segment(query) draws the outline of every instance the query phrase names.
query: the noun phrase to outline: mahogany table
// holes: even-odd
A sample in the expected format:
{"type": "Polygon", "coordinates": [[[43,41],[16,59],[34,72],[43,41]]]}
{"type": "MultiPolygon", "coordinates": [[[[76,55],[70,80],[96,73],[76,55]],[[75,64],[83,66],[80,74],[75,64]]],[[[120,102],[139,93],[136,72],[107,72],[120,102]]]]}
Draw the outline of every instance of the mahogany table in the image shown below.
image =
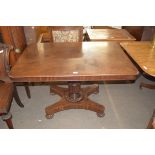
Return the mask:
{"type": "Polygon", "coordinates": [[[88,29],[87,32],[88,36],[88,40],[93,41],[115,41],[119,42],[124,41],[135,41],[136,39],[128,32],[124,29],[88,29]]]}
{"type": "MultiPolygon", "coordinates": [[[[140,41],[138,42],[132,42],[121,43],[121,45],[131,57],[139,66],[144,72],[153,77],[155,77],[155,48],[152,47],[152,43],[149,41],[140,41]]],[[[155,89],[155,85],[153,84],[149,84],[141,82],[143,83],[140,84],[140,88],[144,87],[152,89],[155,89]]],[[[155,124],[155,120],[154,118],[155,116],[155,111],[151,119],[147,128],[153,128],[152,122],[153,122],[154,119],[154,124],[155,124]]],[[[154,126],[155,129],[155,125],[154,126]]]]}
{"type": "Polygon", "coordinates": [[[64,88],[56,86],[56,85],[52,87],[52,91],[59,95],[62,99],[56,103],[49,106],[45,109],[47,118],[52,118],[53,114],[60,111],[68,109],[83,109],[90,110],[96,112],[99,117],[104,116],[104,106],[94,102],[87,97],[93,93],[99,93],[99,88],[97,84],[91,86],[85,87],[81,87],[81,81],[101,81],[124,80],[135,80],[138,74],[138,71],[129,59],[121,48],[119,44],[114,42],[81,42],[79,43],[43,43],[33,44],[27,47],[12,69],[9,75],[12,80],[18,82],[41,82],[64,81],[68,81],[68,88],[64,88]]]}
{"type": "Polygon", "coordinates": [[[143,71],[151,76],[155,77],[155,48],[152,48],[152,43],[149,41],[137,41],[135,42],[128,42],[120,43],[120,44],[132,58],[139,66],[143,71]]]}

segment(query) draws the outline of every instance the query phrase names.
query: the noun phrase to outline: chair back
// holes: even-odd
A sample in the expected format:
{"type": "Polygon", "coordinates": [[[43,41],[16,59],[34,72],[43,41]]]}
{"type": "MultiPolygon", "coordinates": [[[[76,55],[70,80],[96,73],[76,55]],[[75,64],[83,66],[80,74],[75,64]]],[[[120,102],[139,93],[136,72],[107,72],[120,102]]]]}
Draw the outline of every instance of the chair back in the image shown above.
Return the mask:
{"type": "Polygon", "coordinates": [[[0,43],[0,80],[6,82],[11,81],[8,75],[8,73],[10,70],[9,59],[9,55],[10,47],[5,44],[0,43]]]}
{"type": "Polygon", "coordinates": [[[51,26],[50,28],[49,26],[49,30],[51,35],[51,42],[82,42],[83,40],[83,27],[81,26],[51,26]]]}

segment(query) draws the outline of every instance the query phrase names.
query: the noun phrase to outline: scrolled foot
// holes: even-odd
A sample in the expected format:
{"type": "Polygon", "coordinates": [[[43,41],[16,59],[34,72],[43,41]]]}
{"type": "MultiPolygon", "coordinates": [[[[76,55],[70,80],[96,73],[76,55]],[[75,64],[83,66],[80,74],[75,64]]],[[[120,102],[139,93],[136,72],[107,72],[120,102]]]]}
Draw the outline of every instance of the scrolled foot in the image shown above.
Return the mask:
{"type": "Polygon", "coordinates": [[[54,116],[54,114],[49,114],[51,115],[46,114],[46,118],[48,119],[52,119],[54,116]]]}
{"type": "Polygon", "coordinates": [[[103,112],[99,112],[97,113],[96,113],[98,117],[104,117],[105,115],[105,113],[103,112]]]}

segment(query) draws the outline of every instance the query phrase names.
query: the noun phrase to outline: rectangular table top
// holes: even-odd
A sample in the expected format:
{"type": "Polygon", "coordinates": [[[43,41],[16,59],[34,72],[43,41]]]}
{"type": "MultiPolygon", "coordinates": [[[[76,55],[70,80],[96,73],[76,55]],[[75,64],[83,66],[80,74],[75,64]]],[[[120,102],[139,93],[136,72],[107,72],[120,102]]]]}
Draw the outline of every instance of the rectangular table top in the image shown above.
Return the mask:
{"type": "Polygon", "coordinates": [[[128,32],[124,29],[88,29],[87,31],[88,37],[90,40],[91,41],[119,41],[117,42],[126,41],[135,41],[136,39],[128,32]]]}
{"type": "Polygon", "coordinates": [[[115,42],[81,42],[79,43],[43,43],[33,44],[27,47],[10,72],[9,75],[13,81],[24,82],[32,82],[61,81],[91,81],[114,80],[135,80],[138,74],[138,71],[124,52],[121,48],[119,44],[115,42]]]}
{"type": "Polygon", "coordinates": [[[132,58],[139,66],[144,72],[150,75],[155,77],[155,48],[152,48],[152,43],[149,41],[137,41],[135,42],[127,42],[121,43],[121,45],[132,58]]]}

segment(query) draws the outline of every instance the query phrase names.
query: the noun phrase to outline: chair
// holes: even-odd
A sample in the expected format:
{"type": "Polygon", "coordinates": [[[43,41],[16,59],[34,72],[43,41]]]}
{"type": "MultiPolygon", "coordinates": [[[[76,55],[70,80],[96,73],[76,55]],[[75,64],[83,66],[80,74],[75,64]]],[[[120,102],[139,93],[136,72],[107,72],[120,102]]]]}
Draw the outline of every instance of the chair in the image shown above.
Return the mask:
{"type": "Polygon", "coordinates": [[[0,115],[2,118],[6,123],[8,127],[8,128],[13,129],[12,119],[11,121],[12,116],[9,111],[10,111],[10,109],[13,97],[14,97],[15,100],[20,107],[23,107],[23,105],[20,100],[17,92],[16,88],[13,83],[8,76],[9,68],[10,70],[9,61],[9,54],[10,48],[4,44],[0,44],[0,115]]]}
{"type": "Polygon", "coordinates": [[[147,127],[147,129],[155,129],[155,109],[151,118],[147,127]]]}
{"type": "Polygon", "coordinates": [[[51,35],[51,42],[82,42],[83,40],[83,27],[81,26],[51,26],[50,28],[49,26],[49,30],[51,35]]]}
{"type": "MultiPolygon", "coordinates": [[[[2,26],[0,27],[1,29],[1,34],[2,38],[1,38],[0,42],[8,45],[11,45],[12,47],[10,54],[9,65],[10,63],[12,67],[15,64],[17,60],[20,56],[23,50],[25,49],[27,45],[26,41],[26,37],[25,35],[23,26],[2,26]]],[[[30,90],[28,86],[28,83],[24,82],[26,83],[23,83],[24,87],[25,87],[26,93],[29,99],[30,98],[31,98],[30,90]]]]}
{"type": "MultiPolygon", "coordinates": [[[[83,40],[83,27],[81,26],[53,26],[49,27],[49,33],[51,34],[50,39],[51,42],[82,42],[83,40]]],[[[52,89],[52,84],[50,87],[50,92],[51,94],[55,94],[52,89]]]]}

